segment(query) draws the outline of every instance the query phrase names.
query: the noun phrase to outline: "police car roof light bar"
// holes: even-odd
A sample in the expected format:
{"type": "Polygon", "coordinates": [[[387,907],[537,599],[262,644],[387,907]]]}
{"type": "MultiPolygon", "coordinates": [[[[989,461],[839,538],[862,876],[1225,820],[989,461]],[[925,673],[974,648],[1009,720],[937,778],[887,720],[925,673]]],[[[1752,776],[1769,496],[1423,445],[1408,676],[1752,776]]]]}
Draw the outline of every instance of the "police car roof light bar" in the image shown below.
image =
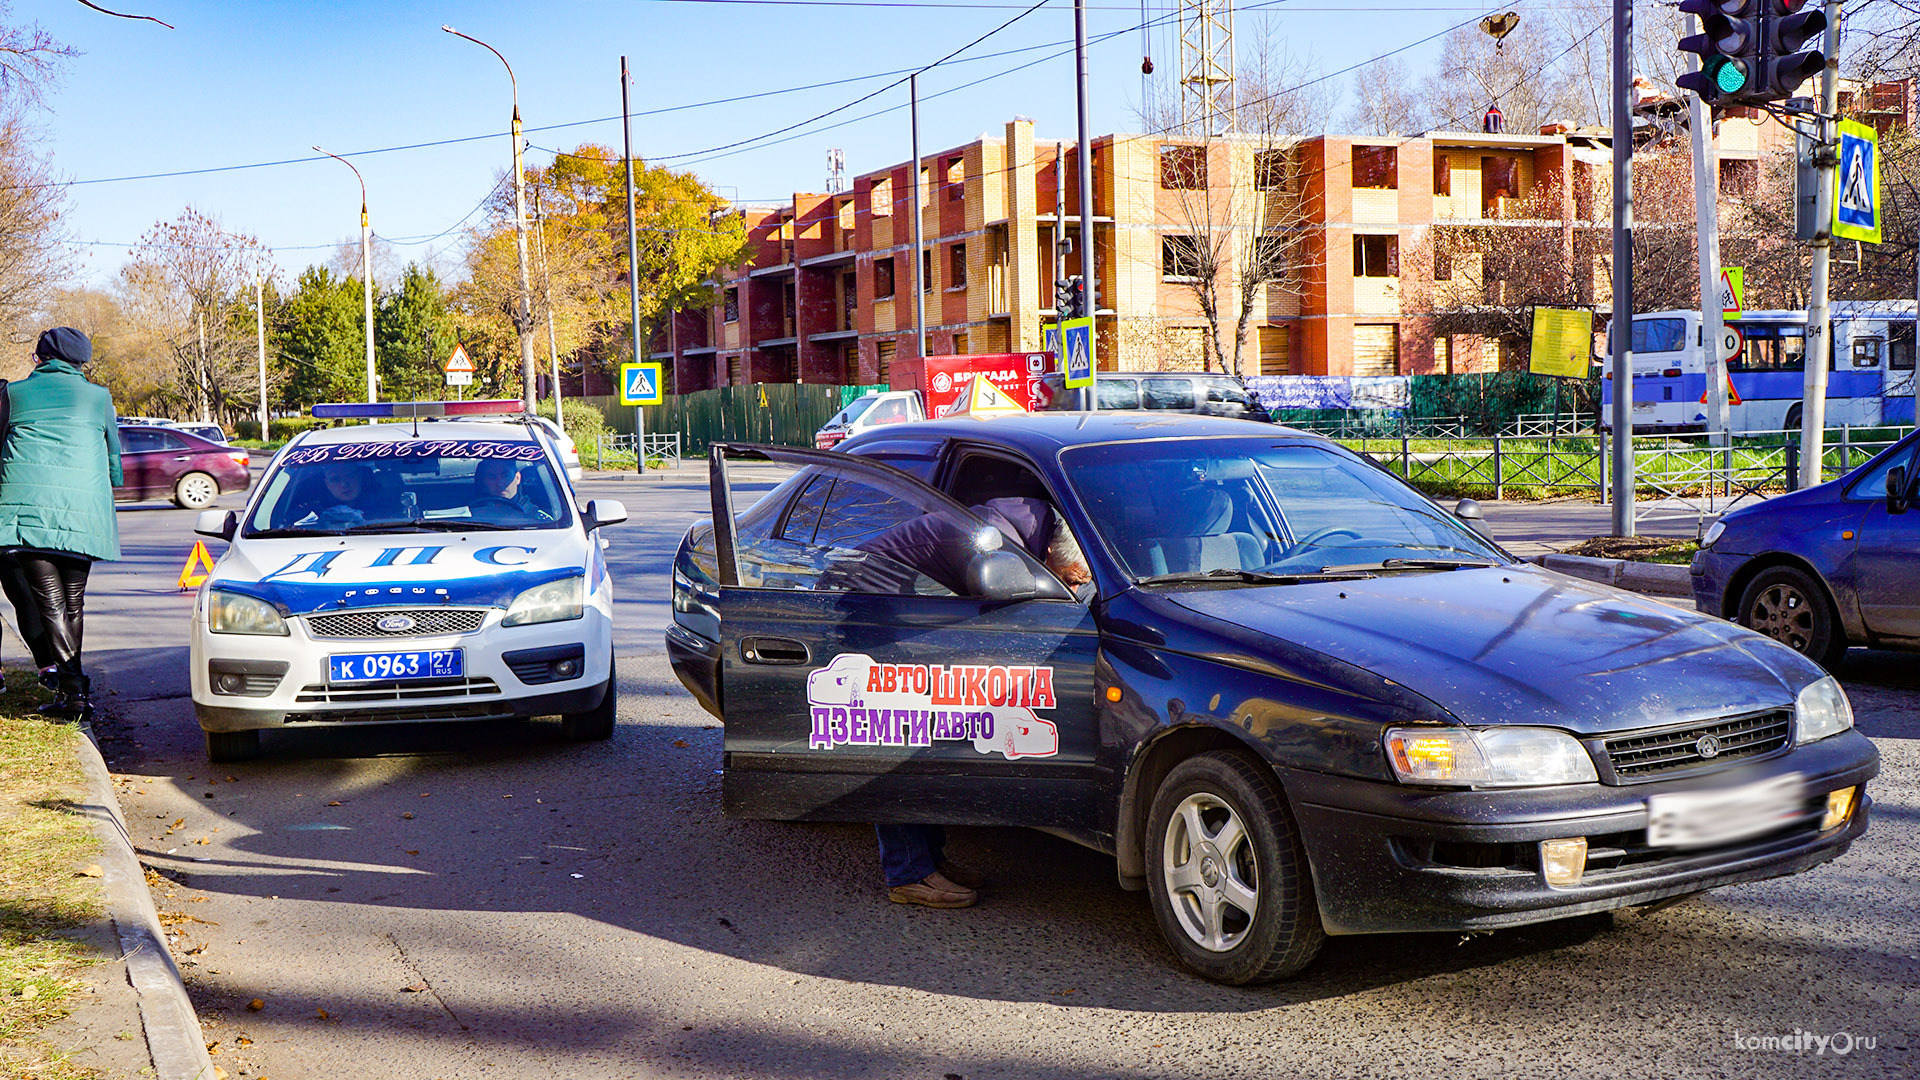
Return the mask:
{"type": "Polygon", "coordinates": [[[313,405],[311,415],[318,419],[375,419],[452,418],[474,416],[521,415],[525,412],[524,402],[519,399],[490,400],[352,403],[326,403],[313,405]]]}

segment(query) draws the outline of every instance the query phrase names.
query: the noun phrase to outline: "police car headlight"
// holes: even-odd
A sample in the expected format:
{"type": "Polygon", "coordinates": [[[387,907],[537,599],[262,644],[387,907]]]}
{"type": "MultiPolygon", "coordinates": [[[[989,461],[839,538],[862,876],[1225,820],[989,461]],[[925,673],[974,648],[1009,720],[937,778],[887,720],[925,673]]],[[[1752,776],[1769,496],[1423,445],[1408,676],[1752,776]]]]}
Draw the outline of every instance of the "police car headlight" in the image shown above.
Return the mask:
{"type": "Polygon", "coordinates": [[[502,621],[502,626],[519,626],[577,619],[582,616],[584,593],[584,577],[575,576],[536,586],[523,591],[514,599],[502,621]]]}
{"type": "Polygon", "coordinates": [[[1390,764],[1400,782],[1452,786],[1503,787],[1598,782],[1591,756],[1572,735],[1552,729],[1523,727],[1476,729],[1438,728],[1390,728],[1385,735],[1390,764]]]}
{"type": "Polygon", "coordinates": [[[1726,531],[1726,525],[1720,521],[1716,521],[1709,526],[1699,544],[1700,549],[1710,549],[1726,531]]]}
{"type": "Polygon", "coordinates": [[[273,605],[261,599],[222,590],[210,590],[208,598],[208,627],[212,633],[279,636],[287,636],[289,632],[285,620],[273,605]]]}
{"type": "Polygon", "coordinates": [[[1840,733],[1854,726],[1854,719],[1849,700],[1839,683],[1830,675],[1804,687],[1795,698],[1796,745],[1803,745],[1840,733]]]}

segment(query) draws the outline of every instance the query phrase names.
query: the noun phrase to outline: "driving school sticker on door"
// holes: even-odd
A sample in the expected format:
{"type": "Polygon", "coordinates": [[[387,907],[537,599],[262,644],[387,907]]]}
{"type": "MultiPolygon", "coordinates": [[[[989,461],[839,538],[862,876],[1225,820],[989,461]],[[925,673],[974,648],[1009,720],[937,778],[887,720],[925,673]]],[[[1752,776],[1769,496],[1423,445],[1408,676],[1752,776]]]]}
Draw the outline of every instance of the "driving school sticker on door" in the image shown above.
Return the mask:
{"type": "Polygon", "coordinates": [[[827,750],[842,746],[894,746],[927,748],[939,741],[970,742],[979,754],[998,753],[1009,759],[1054,756],[1058,751],[1058,732],[1054,723],[1036,716],[1033,710],[1056,708],[1052,666],[883,664],[864,654],[842,654],[808,676],[807,694],[812,724],[809,748],[827,750]]]}

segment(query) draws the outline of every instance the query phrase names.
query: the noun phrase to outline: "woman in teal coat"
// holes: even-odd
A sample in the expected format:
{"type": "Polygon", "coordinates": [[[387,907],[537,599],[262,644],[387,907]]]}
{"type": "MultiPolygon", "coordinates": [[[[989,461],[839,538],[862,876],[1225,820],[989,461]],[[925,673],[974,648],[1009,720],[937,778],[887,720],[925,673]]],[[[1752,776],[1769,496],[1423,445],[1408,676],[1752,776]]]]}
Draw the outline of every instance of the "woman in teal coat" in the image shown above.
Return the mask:
{"type": "Polygon", "coordinates": [[[81,663],[84,590],[92,561],[120,557],[112,488],[122,482],[117,420],[109,391],[85,379],[80,368],[92,358],[91,342],[79,330],[63,327],[43,332],[35,349],[36,366],[28,378],[7,384],[8,426],[0,446],[0,548],[17,560],[45,626],[57,669],[58,697],[41,712],[84,718],[91,716],[90,685],[81,663]]]}

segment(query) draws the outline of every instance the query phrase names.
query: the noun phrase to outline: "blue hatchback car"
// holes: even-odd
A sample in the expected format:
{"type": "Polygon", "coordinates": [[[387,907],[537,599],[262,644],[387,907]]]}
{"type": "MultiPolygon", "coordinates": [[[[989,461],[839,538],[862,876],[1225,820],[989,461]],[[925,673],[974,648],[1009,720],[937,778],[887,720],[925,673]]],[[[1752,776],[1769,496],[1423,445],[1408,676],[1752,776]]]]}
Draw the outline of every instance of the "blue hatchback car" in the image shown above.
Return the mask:
{"type": "Polygon", "coordinates": [[[1920,479],[1915,460],[1920,434],[1911,435],[1840,479],[1731,512],[1710,527],[1691,565],[1691,582],[1699,610],[1731,619],[1775,638],[1831,669],[1838,664],[1850,645],[1920,649],[1920,509],[1914,508],[1920,479]]]}

